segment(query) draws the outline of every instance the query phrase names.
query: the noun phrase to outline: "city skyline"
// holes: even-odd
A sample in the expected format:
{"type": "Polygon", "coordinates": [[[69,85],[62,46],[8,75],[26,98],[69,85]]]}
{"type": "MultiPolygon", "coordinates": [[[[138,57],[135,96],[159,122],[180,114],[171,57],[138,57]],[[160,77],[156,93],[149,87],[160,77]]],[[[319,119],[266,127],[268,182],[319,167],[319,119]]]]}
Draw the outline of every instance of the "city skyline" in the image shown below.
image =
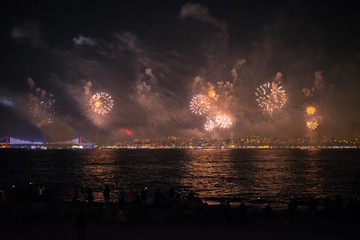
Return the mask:
{"type": "Polygon", "coordinates": [[[200,137],[202,138],[188,138],[169,136],[167,138],[159,139],[130,139],[113,142],[92,142],[91,140],[81,137],[56,142],[47,140],[39,141],[31,141],[24,139],[19,139],[11,137],[6,137],[0,138],[0,148],[12,148],[51,149],[79,149],[87,148],[85,149],[103,148],[107,149],[111,148],[140,149],[160,149],[164,148],[185,149],[227,149],[250,148],[271,149],[282,148],[280,149],[289,148],[307,149],[310,148],[314,149],[339,148],[360,148],[360,142],[359,138],[338,138],[316,137],[274,138],[269,138],[257,136],[245,136],[241,138],[236,138],[232,139],[226,138],[221,138],[215,139],[200,137]]]}

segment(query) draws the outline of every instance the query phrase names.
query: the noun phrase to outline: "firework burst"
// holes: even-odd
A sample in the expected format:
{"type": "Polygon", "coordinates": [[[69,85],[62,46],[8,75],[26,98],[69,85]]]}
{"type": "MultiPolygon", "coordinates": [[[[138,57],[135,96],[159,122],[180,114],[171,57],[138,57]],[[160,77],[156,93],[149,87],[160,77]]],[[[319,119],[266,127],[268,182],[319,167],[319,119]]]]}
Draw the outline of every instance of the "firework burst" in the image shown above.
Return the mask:
{"type": "Polygon", "coordinates": [[[306,127],[311,130],[315,130],[318,126],[319,125],[317,121],[315,120],[311,120],[313,121],[307,121],[306,123],[306,127]]]}
{"type": "Polygon", "coordinates": [[[216,95],[216,94],[215,90],[211,89],[210,91],[209,89],[208,95],[210,98],[214,98],[216,95]]]}
{"type": "Polygon", "coordinates": [[[309,115],[314,115],[316,111],[315,107],[311,106],[308,106],[306,109],[306,113],[309,115]]]}
{"type": "Polygon", "coordinates": [[[89,104],[92,110],[93,111],[97,114],[100,115],[104,115],[108,113],[112,110],[114,104],[113,101],[112,97],[107,93],[105,92],[98,92],[100,93],[95,93],[90,99],[89,104]]]}
{"type": "Polygon", "coordinates": [[[33,97],[30,101],[30,107],[29,111],[30,115],[32,118],[32,122],[39,127],[40,127],[54,123],[54,106],[55,100],[51,99],[41,100],[39,101],[37,98],[33,97]]]}
{"type": "Polygon", "coordinates": [[[217,115],[215,119],[215,122],[217,126],[223,129],[226,129],[231,127],[233,123],[231,117],[227,115],[223,114],[219,114],[221,115],[217,115]]]}
{"type": "Polygon", "coordinates": [[[214,121],[210,119],[208,119],[204,125],[204,129],[207,131],[212,131],[215,127],[216,125],[214,121]]]}
{"type": "Polygon", "coordinates": [[[284,89],[283,88],[278,82],[267,82],[259,87],[255,93],[257,97],[256,101],[257,101],[259,106],[265,111],[272,113],[275,109],[281,109],[286,102],[287,100],[287,96],[284,89]]]}
{"type": "Polygon", "coordinates": [[[205,97],[207,96],[201,94],[197,94],[191,99],[190,104],[190,109],[192,113],[200,115],[204,115],[205,114],[209,111],[210,107],[210,103],[208,97],[205,97]]]}

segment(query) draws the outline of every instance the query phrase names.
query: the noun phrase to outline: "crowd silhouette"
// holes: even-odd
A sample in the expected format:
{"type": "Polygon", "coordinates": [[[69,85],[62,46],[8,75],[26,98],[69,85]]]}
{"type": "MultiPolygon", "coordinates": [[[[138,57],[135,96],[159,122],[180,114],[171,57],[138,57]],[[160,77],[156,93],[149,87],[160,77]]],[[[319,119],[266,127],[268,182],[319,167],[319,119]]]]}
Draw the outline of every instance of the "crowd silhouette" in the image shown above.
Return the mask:
{"type": "MultiPolygon", "coordinates": [[[[146,187],[136,190],[132,187],[120,189],[111,189],[109,185],[105,184],[102,191],[103,201],[94,202],[94,198],[93,189],[89,186],[74,184],[71,190],[69,188],[69,197],[73,209],[78,209],[77,225],[79,229],[79,235],[81,238],[84,234],[86,215],[92,208],[96,209],[100,206],[108,211],[116,212],[119,219],[129,220],[129,215],[140,218],[158,212],[166,212],[166,216],[171,218],[175,221],[189,220],[210,221],[210,219],[225,226],[231,225],[235,222],[244,225],[250,220],[259,219],[266,221],[271,221],[280,217],[285,218],[287,222],[294,223],[305,219],[308,221],[315,221],[331,219],[336,219],[344,216],[351,220],[359,221],[360,213],[360,202],[359,198],[349,199],[345,202],[340,194],[332,197],[328,196],[324,198],[320,199],[310,196],[306,199],[297,199],[293,193],[288,200],[287,209],[274,210],[270,203],[259,197],[256,201],[243,201],[237,202],[230,199],[221,199],[220,204],[210,206],[197,196],[195,192],[190,191],[185,195],[176,191],[174,187],[164,190],[159,187],[152,189],[146,187]]],[[[51,193],[51,189],[44,184],[34,184],[30,182],[21,186],[12,185],[1,190],[1,202],[14,200],[33,203],[48,204],[52,203],[51,193]]]]}

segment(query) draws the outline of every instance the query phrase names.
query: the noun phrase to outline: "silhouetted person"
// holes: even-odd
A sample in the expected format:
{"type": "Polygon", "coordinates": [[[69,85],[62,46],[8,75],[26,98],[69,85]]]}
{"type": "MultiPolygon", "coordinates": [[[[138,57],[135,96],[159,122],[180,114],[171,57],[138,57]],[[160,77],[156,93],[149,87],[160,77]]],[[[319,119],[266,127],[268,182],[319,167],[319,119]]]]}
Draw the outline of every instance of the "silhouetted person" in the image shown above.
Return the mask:
{"type": "Polygon", "coordinates": [[[175,208],[179,208],[179,207],[181,203],[181,197],[179,193],[176,193],[175,198],[175,206],[174,204],[175,208]]]}
{"type": "Polygon", "coordinates": [[[129,196],[129,200],[132,201],[134,200],[135,194],[134,189],[131,187],[128,194],[129,196]]]}
{"type": "Polygon", "coordinates": [[[125,201],[124,194],[121,190],[120,192],[119,190],[118,201],[119,210],[123,210],[125,206],[125,201]]]}
{"type": "Polygon", "coordinates": [[[227,226],[231,224],[232,212],[230,202],[227,200],[224,201],[226,202],[222,202],[222,222],[224,226],[227,226]]]}
{"type": "Polygon", "coordinates": [[[85,238],[86,219],[86,218],[85,214],[83,210],[84,209],[80,209],[80,211],[78,215],[76,220],[77,230],[77,239],[80,240],[84,240],[85,238]]]}
{"type": "Polygon", "coordinates": [[[1,199],[4,200],[6,199],[6,190],[1,190],[1,199]]]}
{"type": "Polygon", "coordinates": [[[87,198],[89,205],[92,205],[94,199],[93,192],[90,186],[89,188],[88,186],[86,194],[87,196],[87,198]]]}
{"type": "Polygon", "coordinates": [[[45,187],[43,184],[39,186],[39,199],[41,202],[45,201],[45,190],[46,192],[45,187]]]}
{"type": "Polygon", "coordinates": [[[329,196],[328,196],[324,199],[324,203],[323,207],[326,212],[330,211],[329,210],[331,201],[329,196]]]}
{"type": "Polygon", "coordinates": [[[317,200],[315,198],[311,197],[310,200],[309,206],[309,210],[311,214],[313,220],[318,220],[318,214],[317,210],[318,204],[317,200]]]}
{"type": "Polygon", "coordinates": [[[79,193],[78,188],[75,184],[72,189],[72,201],[73,203],[77,201],[78,195],[79,193]]]}
{"type": "Polygon", "coordinates": [[[195,200],[195,195],[193,191],[191,190],[188,194],[188,200],[192,201],[195,200]]]}
{"type": "Polygon", "coordinates": [[[297,199],[293,196],[295,195],[292,195],[290,201],[288,205],[288,215],[289,219],[291,222],[295,220],[297,212],[297,199]]]}
{"type": "Polygon", "coordinates": [[[167,191],[166,206],[168,207],[172,207],[176,206],[176,193],[173,187],[169,187],[171,188],[167,191]]]}
{"type": "Polygon", "coordinates": [[[82,204],[85,203],[86,199],[86,192],[84,187],[82,186],[81,185],[80,192],[80,198],[79,198],[82,204]]]}
{"type": "Polygon", "coordinates": [[[258,197],[257,202],[257,208],[259,208],[261,203],[262,203],[261,197],[258,197]]]}
{"type": "Polygon", "coordinates": [[[136,196],[134,202],[134,203],[138,204],[142,202],[142,200],[141,193],[136,193],[135,196],[136,196]]]}
{"type": "Polygon", "coordinates": [[[293,195],[292,194],[291,198],[290,202],[291,201],[293,206],[296,211],[298,207],[298,205],[297,198],[293,195]]]}
{"type": "Polygon", "coordinates": [[[32,189],[32,184],[30,181],[27,185],[26,183],[25,186],[23,196],[25,201],[31,201],[33,196],[32,191],[33,187],[32,189]]]}
{"type": "Polygon", "coordinates": [[[140,201],[144,204],[146,204],[147,188],[147,187],[145,187],[140,194],[140,201]]]}
{"type": "Polygon", "coordinates": [[[336,207],[339,209],[341,209],[343,200],[342,199],[341,195],[339,194],[337,194],[336,199],[336,207]]]}
{"type": "Polygon", "coordinates": [[[354,210],[355,218],[358,222],[359,221],[360,211],[360,199],[358,196],[357,198],[354,205],[354,210]]]}
{"type": "Polygon", "coordinates": [[[110,187],[107,185],[105,185],[105,188],[103,192],[104,200],[104,208],[108,207],[110,199],[110,187]]]}
{"type": "Polygon", "coordinates": [[[50,201],[51,189],[49,187],[45,187],[45,185],[43,190],[44,196],[44,200],[45,202],[49,202],[50,201]]]}
{"type": "Polygon", "coordinates": [[[242,201],[239,207],[239,213],[240,223],[242,224],[246,224],[247,220],[247,207],[242,201]]]}
{"type": "Polygon", "coordinates": [[[273,217],[273,212],[270,204],[269,204],[265,207],[264,212],[264,218],[268,220],[268,219],[272,219],[273,217]]]}
{"type": "Polygon", "coordinates": [[[169,198],[173,198],[175,195],[175,191],[173,187],[172,187],[168,190],[168,194],[169,198]]]}
{"type": "Polygon", "coordinates": [[[162,193],[160,189],[161,188],[157,188],[157,189],[154,196],[154,205],[156,206],[160,206],[161,204],[162,197],[162,193]]]}

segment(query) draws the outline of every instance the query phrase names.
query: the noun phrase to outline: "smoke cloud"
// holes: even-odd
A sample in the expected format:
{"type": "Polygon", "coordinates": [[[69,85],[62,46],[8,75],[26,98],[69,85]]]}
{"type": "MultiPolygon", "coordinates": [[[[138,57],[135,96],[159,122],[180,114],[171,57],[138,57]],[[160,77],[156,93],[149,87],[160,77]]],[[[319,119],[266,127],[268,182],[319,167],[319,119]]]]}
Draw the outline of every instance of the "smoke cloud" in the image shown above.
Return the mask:
{"type": "Polygon", "coordinates": [[[158,80],[157,79],[152,72],[152,69],[150,68],[146,68],[145,70],[145,74],[150,77],[154,82],[155,80],[155,84],[158,80]]]}
{"type": "Polygon", "coordinates": [[[9,99],[4,97],[0,97],[0,103],[7,106],[13,106],[14,104],[14,102],[9,99]]]}
{"type": "Polygon", "coordinates": [[[274,78],[274,81],[277,82],[281,82],[283,74],[281,72],[277,72],[274,78]]]}
{"type": "Polygon", "coordinates": [[[208,8],[200,4],[196,3],[188,3],[184,5],[183,5],[181,9],[180,14],[181,19],[188,18],[192,18],[196,20],[202,21],[202,22],[210,24],[217,28],[222,29],[220,30],[226,31],[227,27],[226,23],[223,22],[211,16],[208,12],[208,8]]]}
{"type": "Polygon", "coordinates": [[[316,71],[314,74],[315,77],[314,82],[314,88],[315,90],[319,90],[323,88],[324,86],[324,82],[322,74],[322,71],[316,71]]]}
{"type": "Polygon", "coordinates": [[[90,38],[86,37],[82,36],[84,35],[80,35],[76,38],[73,38],[73,41],[75,45],[80,45],[78,46],[85,45],[94,46],[98,43],[96,41],[90,38]]]}
{"type": "Polygon", "coordinates": [[[92,84],[91,80],[90,82],[89,80],[84,87],[84,93],[86,96],[90,94],[91,91],[90,91],[92,84]]]}
{"type": "Polygon", "coordinates": [[[27,82],[29,86],[29,87],[32,91],[35,87],[35,83],[33,79],[29,77],[28,79],[27,77],[27,82]]]}
{"type": "Polygon", "coordinates": [[[242,58],[243,59],[238,60],[235,64],[231,70],[231,72],[233,79],[234,84],[237,81],[238,77],[238,72],[241,66],[245,63],[246,63],[246,59],[242,58]]]}
{"type": "Polygon", "coordinates": [[[11,37],[15,40],[19,42],[26,43],[30,45],[35,48],[42,48],[47,46],[47,45],[43,39],[43,35],[40,29],[38,22],[34,21],[30,21],[32,22],[27,22],[23,23],[18,26],[14,27],[11,31],[11,37]]]}

